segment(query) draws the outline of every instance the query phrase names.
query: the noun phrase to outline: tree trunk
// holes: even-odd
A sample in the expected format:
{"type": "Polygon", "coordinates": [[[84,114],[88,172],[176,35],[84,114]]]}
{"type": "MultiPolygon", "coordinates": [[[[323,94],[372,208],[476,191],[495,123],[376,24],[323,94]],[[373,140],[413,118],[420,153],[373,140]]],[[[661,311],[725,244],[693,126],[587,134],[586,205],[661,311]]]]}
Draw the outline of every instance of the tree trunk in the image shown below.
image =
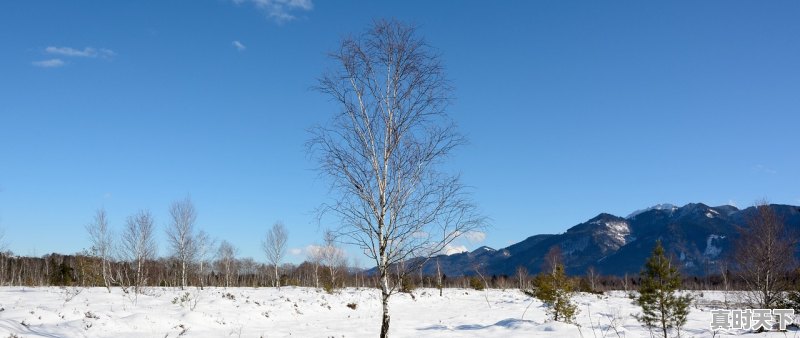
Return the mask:
{"type": "Polygon", "coordinates": [[[201,258],[199,268],[199,279],[200,289],[203,290],[204,290],[204,283],[203,266],[203,262],[201,258]]]}
{"type": "Polygon", "coordinates": [[[181,267],[181,289],[184,290],[187,284],[186,275],[186,259],[184,258],[182,258],[181,267]]]}
{"type": "Polygon", "coordinates": [[[107,267],[108,263],[105,257],[104,256],[101,260],[101,268],[103,281],[109,293],[111,293],[110,282],[109,283],[108,271],[107,267]]]}
{"type": "Polygon", "coordinates": [[[387,338],[388,334],[390,321],[389,310],[389,300],[390,294],[388,288],[388,279],[385,275],[381,277],[382,297],[382,321],[380,337],[383,338],[387,338]]]}

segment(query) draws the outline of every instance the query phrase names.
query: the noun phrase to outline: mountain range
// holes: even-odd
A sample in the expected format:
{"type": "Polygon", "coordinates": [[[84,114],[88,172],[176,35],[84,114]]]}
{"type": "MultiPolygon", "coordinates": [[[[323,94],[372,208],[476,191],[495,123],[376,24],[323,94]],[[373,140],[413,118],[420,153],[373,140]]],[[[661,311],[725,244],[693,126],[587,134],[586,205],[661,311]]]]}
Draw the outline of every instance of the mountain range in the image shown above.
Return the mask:
{"type": "MultiPolygon", "coordinates": [[[[483,246],[473,251],[433,257],[423,265],[423,274],[436,274],[437,262],[444,274],[451,276],[474,275],[477,267],[483,274],[496,275],[514,275],[518,267],[525,267],[529,273],[538,273],[544,265],[544,257],[551,248],[558,247],[562,254],[562,259],[568,273],[577,275],[584,274],[590,267],[602,274],[612,275],[637,274],[650,254],[657,240],[661,240],[667,252],[679,264],[683,274],[696,276],[719,273],[720,263],[731,254],[739,234],[738,227],[746,227],[748,218],[753,216],[757,211],[755,207],[740,209],[728,205],[713,207],[700,203],[691,203],[680,207],[669,204],[663,204],[637,211],[625,217],[602,213],[559,234],[537,234],[500,250],[483,246]]],[[[800,206],[770,204],[772,208],[790,230],[800,234],[800,206]]]]}

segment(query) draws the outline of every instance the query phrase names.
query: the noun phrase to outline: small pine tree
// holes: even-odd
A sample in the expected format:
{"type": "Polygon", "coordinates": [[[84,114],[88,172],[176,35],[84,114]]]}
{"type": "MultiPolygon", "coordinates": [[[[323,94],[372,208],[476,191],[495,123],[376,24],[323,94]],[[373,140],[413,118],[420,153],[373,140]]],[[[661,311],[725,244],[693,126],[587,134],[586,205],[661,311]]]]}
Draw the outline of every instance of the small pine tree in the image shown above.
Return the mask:
{"type": "Polygon", "coordinates": [[[575,284],[566,276],[563,265],[559,263],[554,266],[552,272],[547,274],[540,274],[533,279],[534,290],[525,293],[534,297],[542,301],[548,308],[549,315],[556,321],[560,321],[568,323],[573,323],[578,312],[577,305],[572,302],[572,298],[575,292],[575,284]]]}
{"type": "Polygon", "coordinates": [[[400,291],[400,292],[407,293],[412,293],[416,288],[416,286],[413,280],[410,276],[403,276],[401,280],[400,291]]]}
{"type": "Polygon", "coordinates": [[[642,309],[642,314],[636,318],[649,329],[657,328],[664,337],[668,337],[668,331],[674,328],[680,333],[681,327],[685,324],[692,299],[691,295],[676,295],[676,291],[681,287],[681,278],[679,272],[665,255],[661,242],[658,240],[651,256],[647,261],[643,270],[640,274],[642,279],[638,296],[635,301],[642,309]]]}
{"type": "Polygon", "coordinates": [[[471,277],[470,276],[469,282],[470,286],[474,289],[479,291],[484,290],[485,286],[483,282],[477,277],[473,277],[475,276],[471,277]]]}

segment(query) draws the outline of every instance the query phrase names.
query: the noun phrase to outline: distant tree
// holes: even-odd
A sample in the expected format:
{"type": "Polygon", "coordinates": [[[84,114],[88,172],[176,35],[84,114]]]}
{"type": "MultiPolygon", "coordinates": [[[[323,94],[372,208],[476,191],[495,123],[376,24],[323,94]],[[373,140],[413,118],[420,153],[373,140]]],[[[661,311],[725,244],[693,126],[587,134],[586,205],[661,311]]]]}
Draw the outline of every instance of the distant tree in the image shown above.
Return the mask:
{"type": "Polygon", "coordinates": [[[557,266],[563,265],[563,255],[560,246],[555,245],[550,247],[544,258],[544,261],[542,265],[542,272],[550,273],[554,273],[557,266]]]}
{"type": "Polygon", "coordinates": [[[267,231],[266,238],[262,243],[262,247],[269,263],[273,265],[275,279],[274,286],[280,288],[279,266],[286,253],[287,247],[288,232],[282,222],[279,221],[274,223],[271,229],[267,231]]]}
{"type": "Polygon", "coordinates": [[[528,278],[528,270],[523,266],[518,266],[516,270],[516,275],[518,283],[518,288],[523,291],[526,287],[526,283],[528,278]]]}
{"type": "Polygon", "coordinates": [[[783,220],[767,202],[762,201],[755,205],[755,212],[746,218],[747,226],[739,228],[739,237],[734,246],[735,250],[733,257],[735,267],[735,273],[744,284],[745,290],[743,294],[745,303],[754,308],[765,308],[773,309],[779,307],[784,302],[786,293],[793,289],[789,275],[798,268],[795,259],[795,248],[798,243],[798,237],[786,228],[783,220]]]}
{"type": "Polygon", "coordinates": [[[181,290],[187,286],[187,270],[194,262],[197,256],[197,247],[195,241],[195,231],[194,229],[197,217],[197,212],[190,198],[186,197],[185,199],[174,202],[170,205],[169,212],[172,221],[166,229],[167,241],[173,255],[178,261],[180,269],[180,276],[181,290]]]}
{"type": "Polygon", "coordinates": [[[103,282],[109,293],[111,292],[111,280],[109,264],[113,242],[113,238],[109,227],[105,209],[101,208],[96,211],[94,221],[86,225],[86,229],[89,235],[93,253],[101,259],[101,274],[103,282]]]}
{"type": "Polygon", "coordinates": [[[231,280],[236,269],[236,260],[237,250],[232,244],[227,241],[223,240],[220,244],[217,253],[217,259],[218,263],[224,275],[225,287],[229,287],[231,284],[231,280]]]}
{"type": "Polygon", "coordinates": [[[597,292],[597,284],[599,277],[599,275],[593,266],[589,266],[587,269],[586,276],[590,292],[597,292]]]}
{"type": "Polygon", "coordinates": [[[205,287],[205,279],[204,266],[212,259],[212,255],[214,248],[216,244],[214,239],[213,239],[204,231],[200,230],[196,235],[194,241],[196,250],[199,269],[199,274],[198,278],[201,289],[205,287]]]}
{"type": "Polygon", "coordinates": [[[575,287],[574,283],[565,273],[563,264],[556,262],[551,271],[544,271],[534,278],[533,289],[525,293],[542,301],[547,307],[549,315],[556,321],[560,321],[568,323],[573,323],[578,312],[577,306],[572,300],[575,294],[575,287]]]}
{"type": "Polygon", "coordinates": [[[324,252],[324,248],[316,245],[312,245],[307,248],[306,253],[306,259],[313,267],[313,273],[314,287],[319,288],[320,286],[319,269],[322,264],[323,260],[324,252]]]}
{"type": "Polygon", "coordinates": [[[436,280],[436,286],[439,291],[440,298],[442,295],[443,297],[443,286],[444,288],[442,275],[440,262],[438,256],[436,259],[436,267],[437,271],[436,280]]]}
{"type": "Polygon", "coordinates": [[[331,179],[333,203],[322,208],[339,219],[336,235],[357,246],[375,263],[382,296],[382,310],[381,337],[387,337],[390,323],[389,298],[396,291],[397,283],[390,283],[391,268],[401,261],[416,257],[428,258],[439,252],[456,238],[484,224],[484,218],[479,216],[458,176],[449,174],[436,169],[456,147],[465,142],[446,113],[451,90],[438,54],[417,33],[414,27],[395,21],[376,21],[365,34],[345,38],[330,56],[337,64],[336,68],[320,77],[318,89],[332,99],[338,106],[331,122],[313,129],[313,136],[309,143],[323,173],[331,179]]]}
{"type": "Polygon", "coordinates": [[[326,231],[324,237],[324,245],[321,252],[322,264],[328,268],[330,279],[330,288],[337,288],[338,286],[336,279],[340,271],[346,269],[346,263],[347,261],[344,250],[338,247],[335,240],[335,235],[330,231],[326,231]]]}
{"type": "Polygon", "coordinates": [[[0,285],[4,285],[7,276],[6,272],[8,257],[6,257],[11,255],[6,252],[7,247],[7,243],[5,241],[5,234],[4,229],[0,226],[0,285]]]}
{"type": "Polygon", "coordinates": [[[480,291],[485,290],[486,286],[483,280],[477,276],[471,276],[469,279],[469,284],[471,288],[475,290],[480,291]]]}
{"type": "Polygon", "coordinates": [[[127,218],[125,228],[122,237],[122,246],[123,254],[129,263],[133,265],[134,275],[133,285],[136,294],[140,293],[141,287],[145,285],[147,281],[147,274],[146,263],[154,259],[157,253],[157,249],[154,234],[154,220],[152,214],[146,210],[142,210],[137,213],[127,218]]]}
{"type": "Polygon", "coordinates": [[[666,256],[660,241],[658,241],[651,256],[647,260],[641,274],[641,283],[639,289],[639,295],[635,301],[642,309],[642,314],[635,317],[650,330],[655,329],[660,330],[659,334],[666,338],[670,329],[676,329],[679,335],[681,328],[686,322],[692,298],[689,294],[681,295],[676,294],[681,285],[681,277],[676,267],[672,266],[670,261],[666,256]]]}

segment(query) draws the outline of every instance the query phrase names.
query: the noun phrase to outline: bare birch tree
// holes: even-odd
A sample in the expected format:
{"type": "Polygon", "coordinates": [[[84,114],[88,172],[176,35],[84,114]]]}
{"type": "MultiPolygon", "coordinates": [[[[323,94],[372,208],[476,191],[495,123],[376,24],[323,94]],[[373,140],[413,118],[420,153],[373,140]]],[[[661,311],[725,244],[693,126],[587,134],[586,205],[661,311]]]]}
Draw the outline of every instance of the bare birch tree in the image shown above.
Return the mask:
{"type": "Polygon", "coordinates": [[[280,284],[279,267],[280,263],[285,256],[287,248],[288,233],[283,223],[279,221],[272,225],[271,229],[267,231],[266,238],[262,243],[262,247],[265,253],[268,263],[272,264],[274,271],[274,278],[275,276],[274,286],[280,289],[280,284]]]}
{"type": "Polygon", "coordinates": [[[196,250],[199,269],[198,273],[199,273],[198,279],[199,279],[200,288],[203,289],[205,285],[205,277],[204,268],[208,261],[212,259],[213,248],[215,247],[215,240],[210,237],[207,233],[202,230],[198,232],[194,241],[196,250]]]}
{"type": "Polygon", "coordinates": [[[146,210],[142,210],[137,213],[127,218],[125,228],[122,237],[122,246],[123,254],[126,259],[132,266],[134,274],[133,286],[136,294],[140,293],[141,287],[145,285],[147,281],[147,274],[146,263],[154,259],[156,255],[157,248],[154,236],[154,220],[152,214],[146,210]]]}
{"type": "Polygon", "coordinates": [[[306,259],[311,263],[313,267],[314,285],[316,288],[320,288],[319,279],[319,269],[322,264],[323,258],[323,251],[322,247],[316,245],[312,245],[307,248],[306,259]]]}
{"type": "Polygon", "coordinates": [[[197,216],[196,210],[190,198],[186,197],[185,199],[174,202],[170,206],[169,211],[171,218],[171,222],[166,229],[167,241],[173,255],[178,261],[180,268],[180,274],[181,290],[187,286],[187,268],[191,266],[195,260],[197,255],[197,249],[195,241],[195,224],[197,216]]]}
{"type": "Polygon", "coordinates": [[[331,179],[333,203],[322,206],[322,214],[338,218],[339,228],[333,230],[343,243],[357,245],[375,263],[379,275],[382,298],[382,312],[381,337],[388,337],[389,323],[389,297],[397,291],[397,283],[390,283],[390,266],[414,257],[428,257],[440,251],[460,235],[483,225],[484,220],[477,212],[458,176],[439,171],[438,167],[464,140],[445,111],[450,99],[451,90],[438,54],[416,33],[415,28],[396,21],[376,21],[364,34],[343,39],[339,48],[329,55],[337,65],[319,79],[318,89],[338,105],[331,123],[313,129],[309,145],[319,164],[320,171],[331,179]]]}
{"type": "Polygon", "coordinates": [[[747,219],[747,226],[740,228],[738,240],[735,245],[734,259],[736,274],[745,283],[744,301],[749,305],[755,308],[776,308],[785,298],[786,293],[791,287],[790,274],[795,270],[797,266],[794,256],[794,249],[798,241],[796,235],[791,233],[785,226],[784,221],[767,202],[760,202],[755,205],[755,210],[747,219]]]}
{"type": "Polygon", "coordinates": [[[94,221],[86,225],[86,229],[89,235],[93,253],[101,259],[101,274],[103,282],[109,293],[111,292],[111,275],[109,265],[113,243],[113,238],[108,225],[107,215],[105,209],[101,208],[96,211],[94,221]]]}
{"type": "Polygon", "coordinates": [[[217,253],[218,264],[224,275],[225,287],[229,287],[231,284],[231,279],[236,269],[235,265],[236,263],[236,255],[238,250],[230,243],[224,240],[220,244],[217,253]]]}
{"type": "Polygon", "coordinates": [[[324,245],[321,250],[321,257],[322,263],[328,270],[330,277],[331,288],[335,288],[338,287],[336,280],[340,271],[346,268],[346,263],[347,261],[345,252],[336,245],[335,237],[336,238],[334,233],[330,231],[326,231],[324,237],[324,245]]]}

